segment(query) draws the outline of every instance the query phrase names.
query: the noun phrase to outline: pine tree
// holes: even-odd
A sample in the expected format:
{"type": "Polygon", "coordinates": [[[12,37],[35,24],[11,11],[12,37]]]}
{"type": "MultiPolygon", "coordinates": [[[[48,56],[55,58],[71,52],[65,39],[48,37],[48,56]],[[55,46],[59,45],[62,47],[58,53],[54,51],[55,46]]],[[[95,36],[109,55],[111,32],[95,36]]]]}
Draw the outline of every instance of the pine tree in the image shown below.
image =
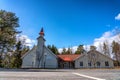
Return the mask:
{"type": "Polygon", "coordinates": [[[22,56],[27,52],[30,50],[29,46],[24,46],[22,49],[21,56],[22,56]]]}
{"type": "Polygon", "coordinates": [[[20,68],[22,64],[21,54],[22,52],[22,45],[20,40],[16,45],[16,49],[12,58],[13,58],[11,62],[12,63],[12,67],[16,68],[20,68]]]}
{"type": "Polygon", "coordinates": [[[52,45],[48,45],[47,48],[48,48],[55,54],[59,54],[57,47],[54,45],[50,46],[52,45]]]}
{"type": "Polygon", "coordinates": [[[60,53],[62,54],[66,54],[66,48],[63,48],[62,52],[60,53]]]}
{"type": "Polygon", "coordinates": [[[66,52],[66,54],[72,54],[72,52],[71,48],[68,48],[66,52]]]}
{"type": "Polygon", "coordinates": [[[90,46],[90,50],[96,50],[96,46],[92,46],[94,45],[90,46]]]}
{"type": "Polygon", "coordinates": [[[120,44],[114,41],[112,43],[112,52],[117,62],[117,65],[119,65],[120,61],[120,44]]]}
{"type": "Polygon", "coordinates": [[[6,51],[7,49],[7,51],[11,50],[11,49],[16,42],[16,35],[19,33],[21,33],[15,29],[18,27],[19,27],[18,21],[18,17],[15,16],[15,13],[9,12],[3,11],[5,10],[0,10],[0,48],[2,49],[1,52],[4,52],[4,49],[6,51]]]}
{"type": "Polygon", "coordinates": [[[6,54],[9,52],[12,52],[14,50],[16,42],[16,35],[21,32],[16,29],[19,27],[18,20],[19,22],[19,20],[17,16],[16,17],[15,13],[4,11],[6,10],[0,10],[0,64],[2,62],[3,58],[2,59],[3,54],[7,53],[6,54]]]}
{"type": "Polygon", "coordinates": [[[79,45],[76,52],[74,53],[76,54],[80,54],[84,53],[85,50],[84,49],[83,45],[79,45]]]}

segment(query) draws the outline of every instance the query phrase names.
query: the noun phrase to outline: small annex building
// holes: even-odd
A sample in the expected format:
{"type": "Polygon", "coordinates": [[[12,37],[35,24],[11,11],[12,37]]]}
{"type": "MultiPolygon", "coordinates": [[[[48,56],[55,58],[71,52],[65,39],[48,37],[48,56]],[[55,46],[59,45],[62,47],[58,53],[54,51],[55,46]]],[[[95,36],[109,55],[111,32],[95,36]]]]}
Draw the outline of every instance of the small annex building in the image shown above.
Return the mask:
{"type": "Polygon", "coordinates": [[[102,54],[102,53],[99,52],[95,50],[90,50],[89,52],[79,55],[75,54],[71,54],[65,55],[66,54],[60,55],[58,55],[58,65],[59,63],[58,67],[61,68],[113,68],[114,67],[113,60],[107,56],[102,54]]]}
{"type": "Polygon", "coordinates": [[[44,33],[43,28],[42,28],[39,34],[41,35],[37,38],[38,44],[37,42],[37,46],[35,46],[29,51],[22,56],[22,68],[112,68],[114,67],[113,60],[109,57],[99,52],[95,49],[93,49],[80,55],[81,54],[64,54],[56,55],[49,49],[45,46],[45,42],[46,40],[44,38],[44,33]]]}
{"type": "Polygon", "coordinates": [[[96,50],[91,50],[87,52],[88,53],[83,54],[75,60],[75,68],[113,68],[114,67],[113,60],[109,57],[101,53],[96,50]]]}

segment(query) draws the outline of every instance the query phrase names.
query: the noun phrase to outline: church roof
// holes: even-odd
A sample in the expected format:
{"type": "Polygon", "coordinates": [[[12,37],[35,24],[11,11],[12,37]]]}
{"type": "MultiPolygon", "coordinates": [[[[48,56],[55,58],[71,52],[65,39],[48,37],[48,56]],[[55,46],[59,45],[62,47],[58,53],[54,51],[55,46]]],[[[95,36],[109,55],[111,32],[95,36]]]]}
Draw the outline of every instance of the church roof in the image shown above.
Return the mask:
{"type": "Polygon", "coordinates": [[[79,57],[81,55],[75,54],[60,54],[62,55],[57,55],[58,57],[64,61],[73,61],[79,57]]]}
{"type": "Polygon", "coordinates": [[[23,58],[27,55],[34,50],[36,50],[37,46],[34,45],[32,49],[27,52],[23,55],[22,56],[21,58],[23,58]]]}
{"type": "Polygon", "coordinates": [[[105,56],[105,57],[110,59],[113,60],[113,59],[106,55],[101,53],[102,52],[100,52],[96,50],[91,50],[87,52],[87,54],[94,53],[92,52],[100,54],[103,56],[105,56]]]}

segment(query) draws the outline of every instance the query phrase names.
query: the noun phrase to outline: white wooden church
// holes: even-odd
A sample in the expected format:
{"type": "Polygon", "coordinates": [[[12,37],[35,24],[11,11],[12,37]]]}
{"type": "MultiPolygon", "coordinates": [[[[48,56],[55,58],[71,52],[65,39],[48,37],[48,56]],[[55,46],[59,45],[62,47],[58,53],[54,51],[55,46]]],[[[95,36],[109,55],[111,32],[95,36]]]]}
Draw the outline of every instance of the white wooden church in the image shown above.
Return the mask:
{"type": "Polygon", "coordinates": [[[22,68],[95,68],[93,67],[100,68],[112,68],[114,67],[113,60],[109,57],[99,52],[94,49],[89,51],[84,54],[78,55],[73,54],[61,55],[63,54],[59,55],[56,55],[50,50],[45,46],[45,42],[46,40],[44,38],[44,33],[43,28],[42,28],[39,34],[41,35],[37,38],[38,41],[37,46],[35,46],[28,52],[22,56],[22,68]]]}
{"type": "Polygon", "coordinates": [[[37,46],[34,46],[32,50],[31,50],[24,55],[22,57],[23,63],[22,64],[22,68],[58,68],[58,64],[57,57],[54,53],[45,46],[45,42],[46,40],[44,38],[44,32],[42,27],[40,34],[39,32],[40,36],[36,39],[38,40],[37,46]]]}

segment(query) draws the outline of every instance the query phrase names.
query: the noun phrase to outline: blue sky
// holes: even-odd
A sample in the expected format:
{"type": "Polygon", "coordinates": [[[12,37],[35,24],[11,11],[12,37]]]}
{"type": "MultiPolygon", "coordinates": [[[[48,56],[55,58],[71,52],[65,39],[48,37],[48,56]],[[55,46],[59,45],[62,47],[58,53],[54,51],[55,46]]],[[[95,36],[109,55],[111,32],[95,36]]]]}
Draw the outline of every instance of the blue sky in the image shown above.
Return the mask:
{"type": "Polygon", "coordinates": [[[76,46],[80,44],[88,45],[92,45],[94,43],[94,39],[101,37],[105,32],[113,30],[116,26],[118,27],[120,26],[120,22],[119,20],[115,20],[115,16],[117,16],[120,12],[120,0],[0,0],[0,9],[7,10],[5,11],[10,11],[16,13],[16,16],[18,16],[20,20],[19,22],[20,24],[20,28],[18,29],[22,31],[22,34],[20,35],[24,35],[28,36],[29,39],[34,40],[40,35],[38,34],[42,26],[43,27],[44,27],[46,43],[46,45],[50,44],[54,44],[55,45],[59,48],[66,47],[76,46]]]}

